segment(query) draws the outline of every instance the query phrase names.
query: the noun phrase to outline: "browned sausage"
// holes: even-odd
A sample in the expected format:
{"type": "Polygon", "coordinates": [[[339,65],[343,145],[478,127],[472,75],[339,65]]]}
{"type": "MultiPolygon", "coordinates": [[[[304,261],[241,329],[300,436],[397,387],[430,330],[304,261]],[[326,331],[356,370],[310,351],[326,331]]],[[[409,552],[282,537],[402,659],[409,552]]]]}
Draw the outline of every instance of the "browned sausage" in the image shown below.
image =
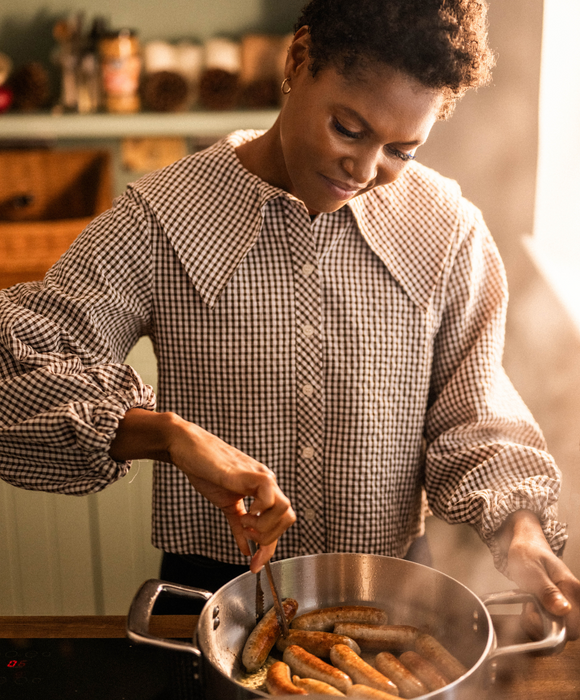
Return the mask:
{"type": "Polygon", "coordinates": [[[375,607],[360,605],[351,606],[345,605],[314,610],[299,616],[293,620],[292,628],[298,629],[320,631],[332,631],[335,624],[339,622],[355,622],[371,624],[386,624],[387,620],[387,614],[385,611],[375,607]]]}
{"type": "Polygon", "coordinates": [[[266,686],[270,694],[275,696],[282,695],[304,695],[308,694],[306,690],[298,687],[292,683],[290,676],[290,670],[287,664],[281,661],[276,661],[270,667],[267,672],[266,681],[266,686]]]}
{"type": "Polygon", "coordinates": [[[345,645],[339,644],[331,649],[330,656],[331,662],[337,667],[349,675],[355,684],[364,684],[395,696],[400,695],[396,685],[379,671],[368,664],[349,647],[345,645]]]}
{"type": "Polygon", "coordinates": [[[378,650],[400,651],[413,648],[419,631],[416,627],[404,625],[376,625],[344,622],[335,624],[334,633],[345,635],[356,641],[362,650],[378,650]]]}
{"type": "Polygon", "coordinates": [[[351,647],[356,653],[360,654],[360,648],[353,640],[343,635],[337,635],[329,632],[325,632],[291,629],[288,638],[280,637],[276,643],[277,649],[283,652],[285,648],[291,644],[295,644],[305,649],[315,656],[326,658],[330,657],[330,648],[336,644],[341,643],[351,647]]]}
{"type": "Polygon", "coordinates": [[[395,683],[402,698],[414,698],[428,693],[429,689],[398,659],[388,652],[381,652],[376,656],[375,663],[376,669],[389,678],[395,683]]]}
{"type": "Polygon", "coordinates": [[[398,700],[398,696],[361,684],[355,684],[351,686],[347,692],[347,696],[352,697],[359,698],[362,700],[398,700]]]}
{"type": "Polygon", "coordinates": [[[341,670],[330,665],[295,644],[287,647],[283,654],[283,660],[290,666],[292,673],[302,677],[312,678],[316,680],[320,680],[333,686],[345,693],[352,682],[349,676],[341,670]]]}
{"type": "MultiPolygon", "coordinates": [[[[265,662],[270,652],[281,633],[280,626],[276,617],[275,609],[271,608],[259,622],[250,634],[247,639],[242,652],[242,662],[247,671],[251,673],[260,669],[265,662]]],[[[296,600],[290,598],[282,600],[282,606],[287,620],[290,621],[294,618],[298,608],[298,604],[296,600]]]]}
{"type": "Polygon", "coordinates": [[[428,634],[422,634],[417,637],[415,644],[415,650],[430,661],[447,677],[452,681],[457,679],[467,672],[467,668],[433,637],[428,634]]]}
{"type": "Polygon", "coordinates": [[[436,690],[440,689],[448,685],[450,681],[429,661],[413,650],[409,650],[400,655],[399,659],[413,674],[423,682],[430,692],[436,690]]]}
{"type": "Polygon", "coordinates": [[[294,685],[305,690],[309,694],[327,695],[345,697],[344,693],[339,690],[328,683],[310,678],[301,678],[295,675],[292,678],[294,685]]]}

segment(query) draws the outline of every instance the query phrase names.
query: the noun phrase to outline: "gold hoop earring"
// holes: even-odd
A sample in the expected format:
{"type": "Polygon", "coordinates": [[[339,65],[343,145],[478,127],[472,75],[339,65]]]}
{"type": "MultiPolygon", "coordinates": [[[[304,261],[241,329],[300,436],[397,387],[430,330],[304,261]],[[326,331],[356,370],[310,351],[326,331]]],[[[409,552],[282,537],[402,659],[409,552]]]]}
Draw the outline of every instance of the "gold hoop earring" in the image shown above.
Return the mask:
{"type": "Polygon", "coordinates": [[[282,94],[286,95],[290,93],[291,89],[290,80],[289,78],[285,78],[282,83],[281,86],[281,90],[282,94]]]}

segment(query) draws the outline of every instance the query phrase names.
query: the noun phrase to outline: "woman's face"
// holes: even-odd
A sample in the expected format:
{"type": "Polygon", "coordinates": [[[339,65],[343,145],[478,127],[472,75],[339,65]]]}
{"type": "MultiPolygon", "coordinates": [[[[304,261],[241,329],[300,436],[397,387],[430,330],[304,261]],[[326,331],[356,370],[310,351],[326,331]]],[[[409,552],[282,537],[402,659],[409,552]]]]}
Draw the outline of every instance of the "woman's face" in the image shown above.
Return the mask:
{"type": "Polygon", "coordinates": [[[402,173],[418,146],[425,142],[436,119],[443,99],[441,92],[427,88],[411,78],[382,63],[372,64],[351,76],[340,75],[333,67],[325,67],[314,78],[308,67],[308,34],[299,31],[290,50],[285,70],[291,89],[281,110],[279,128],[278,184],[304,202],[311,214],[335,211],[351,199],[377,186],[391,183],[402,173]]]}

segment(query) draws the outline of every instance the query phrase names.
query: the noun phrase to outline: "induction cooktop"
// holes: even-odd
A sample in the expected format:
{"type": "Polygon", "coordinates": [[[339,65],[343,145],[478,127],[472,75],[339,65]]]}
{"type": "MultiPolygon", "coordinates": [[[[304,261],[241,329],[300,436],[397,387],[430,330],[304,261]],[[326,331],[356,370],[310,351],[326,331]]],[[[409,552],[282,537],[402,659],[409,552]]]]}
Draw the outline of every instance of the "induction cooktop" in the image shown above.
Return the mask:
{"type": "Polygon", "coordinates": [[[126,638],[94,639],[0,639],[0,700],[97,700],[193,700],[193,695],[189,655],[133,643],[126,638]]]}

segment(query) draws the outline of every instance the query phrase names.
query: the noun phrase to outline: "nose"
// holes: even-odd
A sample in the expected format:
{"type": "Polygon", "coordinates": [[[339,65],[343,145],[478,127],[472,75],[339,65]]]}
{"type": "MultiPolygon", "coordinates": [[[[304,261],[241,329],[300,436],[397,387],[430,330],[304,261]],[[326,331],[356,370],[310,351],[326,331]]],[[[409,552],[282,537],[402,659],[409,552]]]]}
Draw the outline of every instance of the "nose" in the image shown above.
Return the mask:
{"type": "Polygon", "coordinates": [[[350,155],[344,158],[342,163],[344,170],[348,173],[349,177],[357,183],[360,187],[365,187],[373,183],[378,179],[381,168],[381,163],[380,154],[373,150],[366,149],[354,155],[350,155]]]}

